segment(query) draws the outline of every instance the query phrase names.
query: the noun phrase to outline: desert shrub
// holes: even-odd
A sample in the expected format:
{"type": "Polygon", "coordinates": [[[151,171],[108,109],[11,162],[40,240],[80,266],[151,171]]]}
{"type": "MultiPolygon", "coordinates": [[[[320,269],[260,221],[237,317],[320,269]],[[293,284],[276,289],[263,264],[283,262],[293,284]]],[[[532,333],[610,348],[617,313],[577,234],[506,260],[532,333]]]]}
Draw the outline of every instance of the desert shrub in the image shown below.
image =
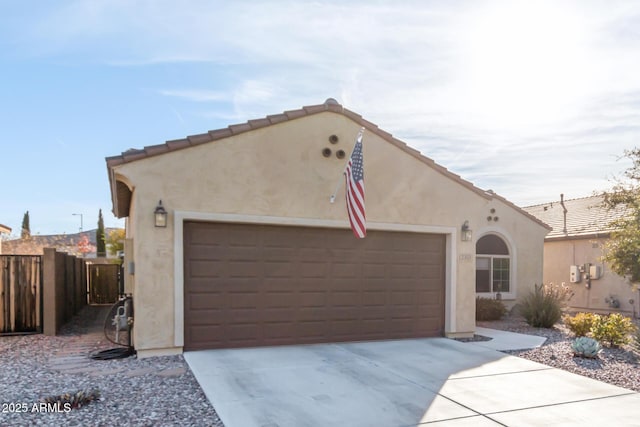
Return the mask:
{"type": "Polygon", "coordinates": [[[572,294],[568,288],[563,286],[557,286],[552,283],[545,285],[535,285],[534,290],[524,297],[519,305],[520,313],[528,324],[534,327],[550,328],[562,318],[562,310],[566,302],[571,298],[572,294]]]}
{"type": "Polygon", "coordinates": [[[504,303],[500,300],[478,297],[476,300],[476,320],[484,321],[493,320],[498,320],[502,318],[506,313],[507,309],[504,303]]]}
{"type": "Polygon", "coordinates": [[[635,351],[640,353],[640,328],[636,327],[636,328],[632,336],[631,344],[635,351]]]}
{"type": "Polygon", "coordinates": [[[572,348],[574,355],[587,358],[597,358],[598,354],[601,350],[601,347],[599,342],[592,338],[582,336],[575,339],[572,343],[572,348]]]}
{"type": "Polygon", "coordinates": [[[592,313],[579,312],[574,316],[565,315],[563,318],[565,324],[571,331],[576,337],[580,337],[585,336],[589,333],[593,324],[594,317],[599,316],[592,313]]]}
{"type": "Polygon", "coordinates": [[[607,316],[600,316],[594,317],[593,324],[591,328],[591,333],[595,339],[612,347],[618,347],[629,342],[630,340],[630,334],[634,332],[636,328],[631,319],[618,313],[614,313],[607,316]]]}

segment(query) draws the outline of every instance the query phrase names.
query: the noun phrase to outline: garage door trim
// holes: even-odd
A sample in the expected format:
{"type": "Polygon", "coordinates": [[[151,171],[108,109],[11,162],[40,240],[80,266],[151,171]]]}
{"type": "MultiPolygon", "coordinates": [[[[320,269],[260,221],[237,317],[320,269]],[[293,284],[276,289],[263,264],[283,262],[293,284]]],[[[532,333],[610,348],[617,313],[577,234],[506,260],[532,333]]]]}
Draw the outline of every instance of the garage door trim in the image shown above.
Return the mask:
{"type": "MultiPolygon", "coordinates": [[[[183,211],[174,211],[174,332],[174,346],[179,347],[184,347],[184,221],[193,221],[222,222],[290,226],[304,226],[326,228],[349,229],[348,221],[314,219],[310,218],[284,217],[215,213],[206,213],[183,211]]],[[[445,334],[456,330],[455,318],[456,272],[455,264],[456,258],[457,227],[368,222],[366,227],[372,230],[408,232],[446,235],[445,262],[445,334]]]]}

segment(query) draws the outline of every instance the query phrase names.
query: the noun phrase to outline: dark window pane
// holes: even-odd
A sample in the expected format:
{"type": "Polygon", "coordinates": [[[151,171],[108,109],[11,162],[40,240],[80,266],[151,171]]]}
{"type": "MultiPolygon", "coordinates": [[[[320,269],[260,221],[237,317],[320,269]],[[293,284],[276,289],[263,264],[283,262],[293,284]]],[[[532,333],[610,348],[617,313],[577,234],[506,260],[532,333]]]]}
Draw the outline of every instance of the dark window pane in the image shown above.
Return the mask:
{"type": "Polygon", "coordinates": [[[478,257],[476,260],[476,292],[491,292],[490,278],[491,260],[490,258],[482,257],[478,257]]]}
{"type": "Polygon", "coordinates": [[[479,254],[504,255],[509,255],[509,252],[507,246],[503,240],[499,237],[495,235],[485,235],[477,241],[476,248],[476,253],[479,254]]]}
{"type": "Polygon", "coordinates": [[[491,292],[490,285],[489,280],[490,282],[490,272],[487,270],[476,270],[476,292],[491,292]]]}

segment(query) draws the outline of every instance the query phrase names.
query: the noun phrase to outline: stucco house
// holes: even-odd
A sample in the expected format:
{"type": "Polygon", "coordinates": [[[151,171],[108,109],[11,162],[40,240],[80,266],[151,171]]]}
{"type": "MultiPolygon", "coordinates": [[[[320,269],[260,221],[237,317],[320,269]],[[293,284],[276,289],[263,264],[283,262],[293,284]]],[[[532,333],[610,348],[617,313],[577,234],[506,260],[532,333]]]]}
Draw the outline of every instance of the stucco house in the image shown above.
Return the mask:
{"type": "MultiPolygon", "coordinates": [[[[18,255],[42,255],[44,252],[44,248],[54,248],[58,251],[67,253],[78,257],[89,258],[97,258],[97,229],[93,229],[77,233],[67,234],[43,235],[33,235],[23,238],[4,241],[4,253],[18,255]]],[[[116,228],[105,228],[105,235],[107,235],[116,228]]]]}
{"type": "Polygon", "coordinates": [[[523,208],[528,212],[551,226],[553,230],[545,237],[543,278],[545,283],[567,283],[575,294],[569,302],[569,308],[573,311],[588,311],[602,313],[620,312],[635,317],[640,311],[640,294],[633,289],[625,278],[614,273],[602,259],[606,243],[612,231],[611,222],[627,214],[626,208],[622,207],[611,210],[603,206],[603,196],[594,196],[567,200],[561,195],[560,200],[523,208]]]}
{"type": "Polygon", "coordinates": [[[2,250],[3,234],[9,235],[11,233],[12,229],[9,227],[2,224],[0,224],[0,254],[2,254],[2,250]]]}
{"type": "Polygon", "coordinates": [[[125,290],[133,295],[135,319],[133,337],[139,357],[179,353],[183,350],[436,336],[462,337],[474,334],[476,289],[483,295],[494,295],[500,284],[503,297],[510,305],[542,280],[543,239],[550,227],[496,194],[478,188],[423,155],[330,98],[322,104],[277,114],[210,132],[122,153],[106,159],[115,216],[126,219],[125,263],[125,290]],[[351,231],[344,201],[344,169],[361,126],[365,128],[363,141],[367,236],[358,240],[351,231]],[[329,198],[340,182],[335,204],[329,198]]]}

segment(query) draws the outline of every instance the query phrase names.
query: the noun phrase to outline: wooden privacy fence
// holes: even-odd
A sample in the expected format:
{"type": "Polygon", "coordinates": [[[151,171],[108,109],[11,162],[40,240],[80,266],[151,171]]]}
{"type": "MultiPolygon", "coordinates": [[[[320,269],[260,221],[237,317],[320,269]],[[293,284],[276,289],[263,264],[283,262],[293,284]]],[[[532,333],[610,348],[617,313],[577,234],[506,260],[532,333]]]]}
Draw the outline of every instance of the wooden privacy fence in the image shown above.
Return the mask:
{"type": "Polygon", "coordinates": [[[52,248],[45,248],[43,258],[43,331],[45,335],[56,335],[62,325],[87,304],[87,277],[85,260],[65,253],[59,252],[52,248]]]}
{"type": "Polygon", "coordinates": [[[56,335],[62,325],[87,304],[87,274],[84,260],[58,251],[53,248],[45,248],[43,256],[31,255],[0,255],[0,334],[34,332],[42,332],[46,335],[56,335]]]}
{"type": "Polygon", "coordinates": [[[35,255],[0,255],[0,333],[42,332],[42,272],[41,267],[42,257],[35,255]]]}
{"type": "Polygon", "coordinates": [[[118,301],[120,264],[88,264],[89,295],[88,304],[113,304],[118,301]]]}

